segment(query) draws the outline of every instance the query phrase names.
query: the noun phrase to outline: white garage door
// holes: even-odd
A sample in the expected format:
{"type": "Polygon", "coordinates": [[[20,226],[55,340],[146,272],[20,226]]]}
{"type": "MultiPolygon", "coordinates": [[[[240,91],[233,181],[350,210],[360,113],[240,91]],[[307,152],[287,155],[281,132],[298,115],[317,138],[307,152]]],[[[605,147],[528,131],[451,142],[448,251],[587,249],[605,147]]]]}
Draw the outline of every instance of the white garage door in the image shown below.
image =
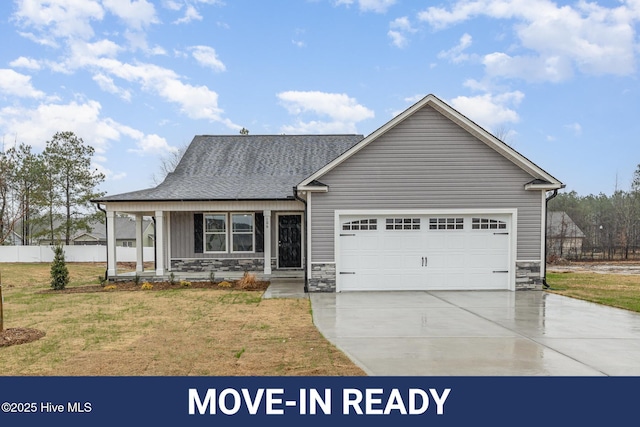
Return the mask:
{"type": "Polygon", "coordinates": [[[361,290],[447,290],[508,289],[510,276],[511,216],[491,214],[459,215],[347,215],[339,217],[338,250],[338,291],[361,290]]]}

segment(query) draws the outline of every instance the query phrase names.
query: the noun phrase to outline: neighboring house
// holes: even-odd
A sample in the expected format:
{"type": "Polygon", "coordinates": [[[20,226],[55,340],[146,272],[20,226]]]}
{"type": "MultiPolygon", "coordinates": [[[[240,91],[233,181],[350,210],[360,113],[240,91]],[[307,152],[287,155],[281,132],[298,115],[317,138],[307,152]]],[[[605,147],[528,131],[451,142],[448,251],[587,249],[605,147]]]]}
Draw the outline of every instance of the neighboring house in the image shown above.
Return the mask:
{"type": "MultiPolygon", "coordinates": [[[[136,247],[136,236],[135,232],[136,222],[134,218],[126,217],[117,217],[115,221],[115,228],[116,246],[129,247],[136,247]]],[[[106,245],[107,241],[106,223],[93,223],[89,232],[84,231],[76,234],[72,240],[72,245],[106,245]]],[[[153,226],[153,221],[148,219],[143,219],[142,226],[142,247],[151,247],[154,245],[153,238],[154,233],[153,226]]]]}
{"type": "MultiPolygon", "coordinates": [[[[106,232],[106,225],[103,219],[103,222],[95,222],[89,224],[91,230],[87,231],[83,230],[75,233],[70,240],[70,245],[107,245],[106,232]]],[[[118,216],[115,220],[115,237],[116,246],[131,247],[136,247],[136,236],[135,232],[136,220],[133,218],[125,216],[118,216]]],[[[148,219],[143,219],[142,226],[142,246],[149,247],[154,246],[153,236],[154,232],[153,221],[148,219]]],[[[45,231],[36,229],[31,231],[42,236],[35,239],[34,244],[39,245],[50,245],[58,242],[52,242],[45,231]]],[[[15,232],[15,245],[22,245],[22,238],[15,232]]],[[[56,221],[54,225],[58,229],[61,225],[61,221],[56,221]]]]}
{"type": "Polygon", "coordinates": [[[582,247],[585,236],[583,232],[573,221],[565,211],[549,211],[547,217],[547,244],[548,250],[547,255],[552,255],[563,258],[569,257],[570,258],[579,256],[582,252],[582,247]]]}
{"type": "MultiPolygon", "coordinates": [[[[546,193],[565,187],[561,182],[433,95],[429,95],[366,137],[346,135],[195,136],[175,171],[155,188],[99,198],[93,201],[105,207],[110,231],[118,212],[156,218],[156,274],[215,271],[216,276],[251,271],[270,277],[293,271],[305,276],[308,291],[474,289],[540,289],[544,275],[546,193]]],[[[108,235],[108,276],[116,277],[115,234],[108,235]]],[[[142,256],[139,250],[137,271],[142,271],[142,256]]]]}

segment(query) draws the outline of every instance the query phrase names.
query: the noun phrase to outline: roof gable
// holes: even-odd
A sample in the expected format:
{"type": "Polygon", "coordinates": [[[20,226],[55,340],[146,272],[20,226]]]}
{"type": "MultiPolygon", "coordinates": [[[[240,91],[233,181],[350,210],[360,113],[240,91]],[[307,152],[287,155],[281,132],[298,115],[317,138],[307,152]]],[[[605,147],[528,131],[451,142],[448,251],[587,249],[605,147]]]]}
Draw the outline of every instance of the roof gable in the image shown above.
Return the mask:
{"type": "Polygon", "coordinates": [[[482,142],[532,176],[532,182],[525,187],[526,189],[547,190],[557,189],[565,187],[562,183],[509,146],[451,107],[433,95],[428,95],[372,133],[340,156],[303,180],[297,188],[302,189],[309,189],[309,184],[320,179],[327,173],[398,125],[424,107],[430,106],[482,142]]]}

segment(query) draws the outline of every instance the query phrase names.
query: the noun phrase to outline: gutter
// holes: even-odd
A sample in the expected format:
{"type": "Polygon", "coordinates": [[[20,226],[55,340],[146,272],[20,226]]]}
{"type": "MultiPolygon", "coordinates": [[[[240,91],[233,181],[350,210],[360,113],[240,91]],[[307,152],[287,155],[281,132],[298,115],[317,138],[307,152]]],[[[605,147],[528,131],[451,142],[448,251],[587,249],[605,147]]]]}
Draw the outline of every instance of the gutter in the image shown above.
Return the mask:
{"type": "MultiPolygon", "coordinates": [[[[304,260],[305,258],[304,273],[304,292],[308,294],[308,271],[307,264],[309,261],[309,254],[304,250],[305,255],[304,260]]],[[[306,224],[308,217],[308,208],[307,201],[298,196],[297,187],[293,187],[294,198],[304,204],[304,213],[305,211],[304,223],[306,224]]],[[[307,242],[308,240],[307,229],[304,225],[303,230],[305,238],[304,241],[307,242]]]]}
{"type": "Polygon", "coordinates": [[[552,194],[546,197],[545,204],[545,223],[544,227],[545,231],[545,240],[543,258],[542,263],[543,261],[544,273],[542,282],[544,289],[549,289],[550,287],[546,280],[546,264],[547,254],[548,232],[546,223],[548,211],[548,205],[549,201],[556,197],[558,193],[558,189],[554,189],[552,194]]]}
{"type": "Polygon", "coordinates": [[[107,268],[105,269],[104,278],[106,282],[108,279],[108,271],[109,259],[108,238],[108,228],[107,211],[101,207],[99,203],[96,202],[96,207],[105,214],[105,233],[107,245],[106,257],[107,263],[107,268]]]}

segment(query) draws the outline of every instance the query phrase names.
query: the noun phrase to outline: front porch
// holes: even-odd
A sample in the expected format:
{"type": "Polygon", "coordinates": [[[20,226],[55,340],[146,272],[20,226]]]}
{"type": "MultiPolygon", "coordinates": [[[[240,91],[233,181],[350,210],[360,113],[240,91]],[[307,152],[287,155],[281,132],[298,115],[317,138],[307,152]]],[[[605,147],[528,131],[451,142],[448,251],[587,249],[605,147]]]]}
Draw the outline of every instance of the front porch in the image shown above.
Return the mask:
{"type": "Polygon", "coordinates": [[[304,206],[297,200],[277,201],[190,202],[172,203],[165,202],[145,203],[120,202],[106,204],[107,230],[107,278],[111,281],[130,280],[136,276],[145,281],[160,281],[170,279],[196,281],[209,280],[212,273],[216,280],[237,280],[246,272],[254,273],[258,279],[263,280],[294,278],[304,280],[306,263],[305,224],[304,206]],[[134,272],[130,266],[124,272],[116,257],[115,219],[120,212],[135,216],[136,261],[134,272]],[[142,247],[143,229],[142,224],[145,217],[152,217],[155,232],[153,259],[146,259],[142,247]]]}

